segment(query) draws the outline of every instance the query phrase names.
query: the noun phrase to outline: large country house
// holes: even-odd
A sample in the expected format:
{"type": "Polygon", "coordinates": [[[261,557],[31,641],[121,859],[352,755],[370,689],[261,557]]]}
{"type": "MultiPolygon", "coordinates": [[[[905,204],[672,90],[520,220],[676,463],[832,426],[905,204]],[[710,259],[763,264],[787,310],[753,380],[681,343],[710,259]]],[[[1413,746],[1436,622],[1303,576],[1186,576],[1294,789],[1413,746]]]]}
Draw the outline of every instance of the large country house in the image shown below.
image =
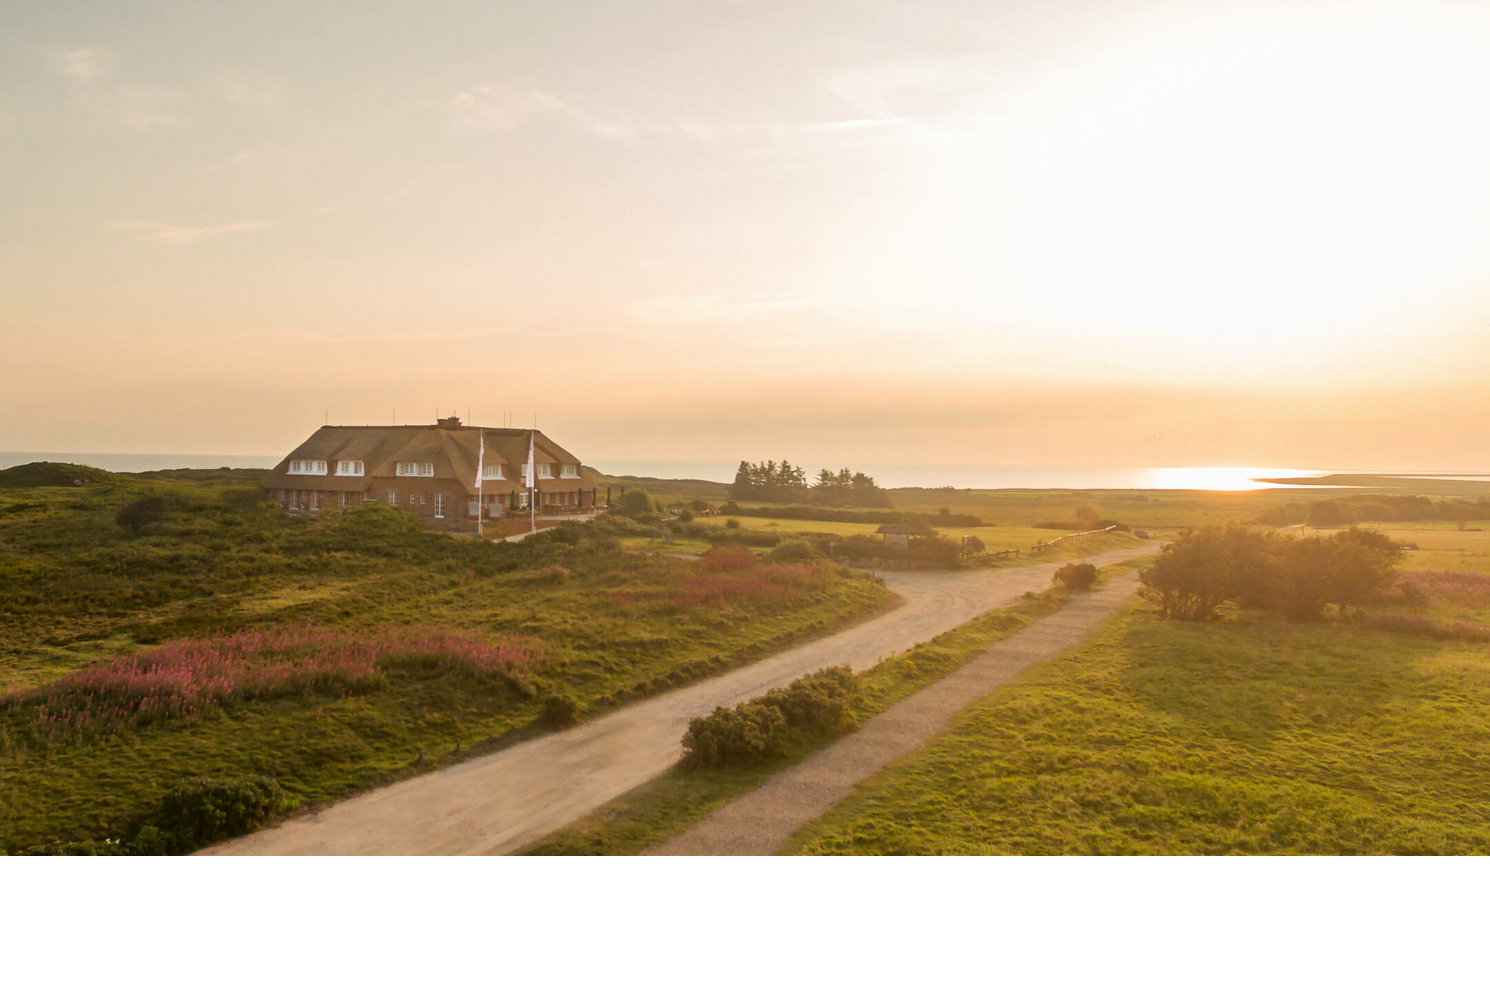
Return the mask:
{"type": "Polygon", "coordinates": [[[415,513],[430,526],[455,531],[474,530],[478,518],[495,519],[530,508],[525,476],[531,436],[535,469],[536,509],[546,513],[577,511],[595,507],[597,489],[584,487],[580,460],[537,430],[463,426],[458,418],[450,416],[432,425],[369,426],[323,426],[272,470],[266,483],[271,496],[292,512],[341,511],[370,500],[415,513]]]}

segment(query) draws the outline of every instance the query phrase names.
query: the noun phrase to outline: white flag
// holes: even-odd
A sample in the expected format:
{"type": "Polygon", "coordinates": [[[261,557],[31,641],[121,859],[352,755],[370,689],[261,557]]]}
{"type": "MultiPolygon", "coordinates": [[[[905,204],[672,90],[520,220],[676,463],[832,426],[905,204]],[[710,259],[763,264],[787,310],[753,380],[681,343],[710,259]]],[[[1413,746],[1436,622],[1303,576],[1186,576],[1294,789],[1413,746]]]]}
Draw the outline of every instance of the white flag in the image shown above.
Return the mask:
{"type": "Polygon", "coordinates": [[[525,486],[531,490],[536,486],[534,448],[534,436],[530,431],[530,445],[525,473],[525,486]]]}
{"type": "Polygon", "coordinates": [[[478,461],[474,486],[478,492],[481,490],[484,471],[484,430],[479,432],[479,442],[478,461]]]}

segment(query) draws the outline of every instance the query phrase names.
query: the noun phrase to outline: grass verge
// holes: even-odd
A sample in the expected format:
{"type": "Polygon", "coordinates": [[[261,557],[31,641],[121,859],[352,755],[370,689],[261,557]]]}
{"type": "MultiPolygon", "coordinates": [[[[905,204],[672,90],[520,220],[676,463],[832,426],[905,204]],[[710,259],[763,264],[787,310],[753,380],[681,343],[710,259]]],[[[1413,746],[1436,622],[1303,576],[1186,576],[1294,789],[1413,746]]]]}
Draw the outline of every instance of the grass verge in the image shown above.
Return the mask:
{"type": "Polygon", "coordinates": [[[1088,645],[1035,669],[962,714],[949,731],[867,781],[848,799],[792,836],[785,850],[806,854],[1483,853],[1490,849],[1490,783],[1482,764],[1490,747],[1490,659],[1482,646],[1369,630],[1338,622],[1295,624],[1269,618],[1197,625],[1160,620],[1149,605],[1134,603],[1088,645]]]}

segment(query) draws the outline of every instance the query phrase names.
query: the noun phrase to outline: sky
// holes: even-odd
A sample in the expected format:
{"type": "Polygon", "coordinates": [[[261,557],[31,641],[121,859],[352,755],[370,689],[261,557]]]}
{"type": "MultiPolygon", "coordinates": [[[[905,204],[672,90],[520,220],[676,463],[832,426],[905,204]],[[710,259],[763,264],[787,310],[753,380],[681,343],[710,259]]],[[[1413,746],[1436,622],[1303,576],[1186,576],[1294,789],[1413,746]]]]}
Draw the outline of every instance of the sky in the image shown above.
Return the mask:
{"type": "Polygon", "coordinates": [[[1205,466],[1258,463],[1399,469],[1487,470],[1490,352],[1490,5],[1474,2],[1067,0],[492,2],[139,3],[11,4],[0,21],[0,450],[282,454],[323,423],[432,422],[438,409],[492,425],[533,421],[590,463],[787,458],[810,466],[859,463],[1205,466]]]}

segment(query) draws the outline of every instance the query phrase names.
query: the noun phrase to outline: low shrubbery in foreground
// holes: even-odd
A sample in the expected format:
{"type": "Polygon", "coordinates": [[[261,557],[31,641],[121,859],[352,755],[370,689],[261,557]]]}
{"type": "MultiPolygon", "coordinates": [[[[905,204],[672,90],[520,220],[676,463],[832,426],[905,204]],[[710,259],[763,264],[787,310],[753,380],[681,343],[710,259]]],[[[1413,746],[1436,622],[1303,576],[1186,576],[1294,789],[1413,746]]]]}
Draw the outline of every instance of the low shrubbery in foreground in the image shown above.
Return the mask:
{"type": "Polygon", "coordinates": [[[795,744],[809,739],[833,737],[850,730],[855,722],[850,709],[860,684],[848,666],[820,670],[793,681],[788,687],[775,689],[731,709],[719,707],[709,716],[693,719],[683,741],[685,766],[760,765],[782,756],[795,744]]]}
{"type": "Polygon", "coordinates": [[[1068,563],[1057,570],[1053,575],[1052,582],[1068,589],[1088,590],[1095,584],[1098,575],[1096,567],[1089,563],[1068,563]]]}

